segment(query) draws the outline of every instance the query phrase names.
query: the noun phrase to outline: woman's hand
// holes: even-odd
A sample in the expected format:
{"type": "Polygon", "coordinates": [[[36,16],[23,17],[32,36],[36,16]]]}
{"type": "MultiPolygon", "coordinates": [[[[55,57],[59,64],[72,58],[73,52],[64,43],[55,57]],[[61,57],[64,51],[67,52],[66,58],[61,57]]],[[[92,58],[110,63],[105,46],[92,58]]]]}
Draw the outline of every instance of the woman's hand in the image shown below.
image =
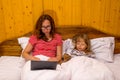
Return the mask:
{"type": "Polygon", "coordinates": [[[32,56],[31,60],[34,61],[40,61],[40,58],[39,58],[32,56]]]}
{"type": "Polygon", "coordinates": [[[59,60],[55,57],[52,57],[47,60],[49,61],[57,61],[59,60]]]}

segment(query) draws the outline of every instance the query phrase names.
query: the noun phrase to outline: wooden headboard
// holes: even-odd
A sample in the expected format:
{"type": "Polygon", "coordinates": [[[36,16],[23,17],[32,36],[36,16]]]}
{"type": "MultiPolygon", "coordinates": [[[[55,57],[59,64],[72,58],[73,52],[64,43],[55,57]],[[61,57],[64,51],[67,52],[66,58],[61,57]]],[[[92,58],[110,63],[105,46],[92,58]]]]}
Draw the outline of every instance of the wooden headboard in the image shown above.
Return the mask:
{"type": "MultiPolygon", "coordinates": [[[[90,39],[101,37],[109,37],[114,35],[112,35],[104,33],[92,28],[88,27],[72,26],[73,27],[67,26],[69,27],[62,27],[64,26],[57,28],[57,30],[56,31],[62,35],[63,40],[68,38],[72,38],[72,36],[78,33],[87,33],[90,39]]],[[[22,49],[18,43],[17,38],[9,40],[8,40],[1,43],[0,46],[0,56],[20,56],[22,49]]],[[[120,37],[116,36],[113,37],[115,37],[115,49],[114,53],[117,54],[115,53],[120,53],[120,37]]],[[[26,34],[23,36],[29,36],[32,34],[30,33],[26,34]]]]}

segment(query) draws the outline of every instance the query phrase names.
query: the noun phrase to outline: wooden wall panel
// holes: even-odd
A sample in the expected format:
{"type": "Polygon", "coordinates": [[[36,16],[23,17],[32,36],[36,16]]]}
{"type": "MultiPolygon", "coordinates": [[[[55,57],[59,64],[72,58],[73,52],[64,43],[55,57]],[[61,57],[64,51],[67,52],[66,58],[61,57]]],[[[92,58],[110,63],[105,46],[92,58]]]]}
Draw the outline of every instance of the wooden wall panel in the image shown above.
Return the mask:
{"type": "Polygon", "coordinates": [[[0,32],[3,33],[0,37],[0,42],[5,41],[3,40],[8,39],[20,36],[31,31],[32,30],[33,30],[35,23],[38,18],[41,14],[42,10],[43,12],[42,4],[42,0],[0,0],[0,19],[1,17],[0,24],[0,32]],[[38,3],[40,4],[37,4],[38,3]]]}
{"type": "Polygon", "coordinates": [[[91,21],[90,26],[100,30],[99,26],[102,25],[102,16],[104,15],[104,11],[103,13],[99,13],[104,10],[103,6],[101,5],[104,5],[104,0],[91,0],[90,3],[90,23],[91,21]]]}
{"type": "Polygon", "coordinates": [[[3,10],[2,1],[0,0],[0,43],[6,39],[5,26],[4,21],[4,17],[3,10]]]}
{"type": "Polygon", "coordinates": [[[120,0],[0,0],[0,19],[1,17],[0,24],[0,32],[4,34],[1,34],[0,37],[0,42],[6,39],[8,39],[20,36],[32,30],[33,30],[34,27],[36,22],[39,17],[43,12],[46,13],[50,14],[55,20],[55,22],[57,26],[58,27],[62,25],[69,25],[73,26],[80,25],[92,27],[101,31],[108,33],[113,34],[117,36],[120,36],[120,31],[119,27],[120,23],[120,0]]]}
{"type": "Polygon", "coordinates": [[[4,28],[5,26],[5,31],[6,37],[7,39],[15,36],[15,32],[14,34],[15,30],[14,27],[15,29],[14,24],[13,11],[12,6],[10,5],[12,5],[10,0],[4,0],[2,1],[3,9],[4,21],[5,25],[4,28]]]}
{"type": "Polygon", "coordinates": [[[109,32],[111,29],[110,22],[111,24],[110,19],[110,14],[111,4],[111,0],[106,0],[104,5],[104,9],[103,13],[104,11],[103,22],[104,22],[102,27],[102,31],[103,29],[105,31],[104,27],[105,29],[106,27],[109,32]],[[108,27],[110,28],[107,28],[108,27]]]}
{"type": "Polygon", "coordinates": [[[43,11],[43,0],[32,0],[32,13],[33,25],[34,26],[37,20],[43,11]]]}
{"type": "MultiPolygon", "coordinates": [[[[67,24],[72,25],[72,5],[71,7],[72,3],[72,0],[61,0],[61,2],[59,2],[63,5],[57,7],[61,9],[61,20],[58,21],[60,22],[59,25],[67,25],[69,25],[67,24]]],[[[56,5],[57,5],[57,4],[56,3],[56,5]]],[[[59,19],[59,16],[58,17],[59,19]]]]}
{"type": "Polygon", "coordinates": [[[109,32],[113,32],[115,35],[119,35],[120,37],[120,27],[119,29],[120,23],[120,0],[111,0],[110,14],[110,27],[108,27],[105,29],[110,28],[112,30],[109,32]]]}
{"type": "Polygon", "coordinates": [[[45,13],[49,13],[53,12],[53,15],[51,16],[55,17],[55,22],[57,19],[57,23],[56,21],[57,25],[69,25],[67,24],[71,25],[72,21],[71,23],[72,15],[71,17],[72,13],[71,14],[72,11],[71,6],[72,8],[71,3],[72,5],[72,0],[51,0],[47,1],[49,0],[44,0],[44,9],[45,13]]]}
{"type": "Polygon", "coordinates": [[[72,0],[72,5],[71,6],[72,12],[68,12],[71,13],[72,17],[71,19],[72,21],[72,25],[83,25],[82,22],[82,14],[83,16],[82,11],[82,0],[72,0]]]}
{"type": "MultiPolygon", "coordinates": [[[[82,12],[78,12],[81,14],[81,25],[88,26],[92,25],[91,24],[91,17],[90,19],[91,15],[91,8],[90,10],[91,6],[90,3],[91,5],[90,0],[81,0],[81,3],[79,0],[78,3],[80,3],[79,7],[81,11],[82,12]]],[[[76,13],[75,12],[75,14],[76,14],[76,13]]],[[[93,17],[93,16],[92,15],[92,17],[93,17]]],[[[78,24],[79,24],[79,23],[78,22],[78,24]]]]}
{"type": "Polygon", "coordinates": [[[32,0],[22,0],[23,14],[23,22],[24,26],[23,24],[24,28],[24,33],[28,33],[29,31],[33,30],[33,24],[32,11],[32,0]]]}
{"type": "MultiPolygon", "coordinates": [[[[13,21],[14,32],[14,36],[21,36],[19,35],[24,34],[24,27],[25,27],[23,23],[23,10],[22,12],[23,8],[21,5],[23,5],[22,2],[23,1],[17,0],[12,0],[10,1],[11,5],[10,5],[12,9],[12,11],[11,11],[13,16],[12,16],[14,23],[13,21]]],[[[11,32],[11,34],[12,34],[12,33],[11,32]]]]}

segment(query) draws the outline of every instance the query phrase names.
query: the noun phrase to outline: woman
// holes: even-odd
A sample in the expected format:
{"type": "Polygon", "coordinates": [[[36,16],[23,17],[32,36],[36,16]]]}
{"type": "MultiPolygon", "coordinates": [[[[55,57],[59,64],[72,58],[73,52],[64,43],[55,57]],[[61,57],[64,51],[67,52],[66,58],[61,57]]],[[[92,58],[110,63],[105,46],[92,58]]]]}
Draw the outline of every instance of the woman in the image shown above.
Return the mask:
{"type": "MultiPolygon", "coordinates": [[[[33,33],[33,35],[31,35],[28,43],[25,49],[22,54],[23,57],[27,60],[28,60],[25,64],[21,72],[21,80],[62,80],[64,79],[60,79],[63,77],[58,78],[61,74],[59,70],[47,70],[48,69],[44,68],[46,70],[40,70],[42,69],[37,68],[38,70],[36,71],[35,69],[33,72],[32,66],[35,66],[31,64],[33,63],[31,62],[39,62],[35,65],[40,66],[40,65],[37,65],[38,63],[42,61],[44,62],[45,61],[49,61],[47,62],[52,61],[53,63],[55,62],[59,62],[61,60],[62,52],[62,39],[60,35],[56,33],[55,32],[55,26],[54,21],[51,16],[47,15],[48,14],[45,14],[41,15],[36,24],[35,29],[33,33]]],[[[44,66],[41,65],[43,68],[44,66]]]]}
{"type": "Polygon", "coordinates": [[[36,24],[35,29],[32,36],[30,37],[29,42],[26,47],[22,54],[23,57],[28,60],[38,61],[42,60],[51,61],[57,61],[57,62],[61,60],[62,50],[62,39],[60,35],[56,33],[55,32],[55,26],[54,21],[51,16],[47,15],[48,14],[44,14],[42,15],[41,15],[36,24]],[[32,55],[29,54],[32,52],[32,55]]]}

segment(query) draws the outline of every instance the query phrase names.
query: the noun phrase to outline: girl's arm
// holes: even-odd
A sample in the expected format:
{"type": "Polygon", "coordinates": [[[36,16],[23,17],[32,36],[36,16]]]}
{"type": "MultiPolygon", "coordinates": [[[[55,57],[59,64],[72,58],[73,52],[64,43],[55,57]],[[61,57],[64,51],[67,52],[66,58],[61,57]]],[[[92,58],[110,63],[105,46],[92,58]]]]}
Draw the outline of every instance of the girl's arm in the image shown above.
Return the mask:
{"type": "Polygon", "coordinates": [[[23,57],[27,60],[41,61],[40,60],[40,59],[31,55],[30,54],[31,50],[32,52],[33,47],[29,42],[26,47],[22,53],[22,57],[23,57]]]}

